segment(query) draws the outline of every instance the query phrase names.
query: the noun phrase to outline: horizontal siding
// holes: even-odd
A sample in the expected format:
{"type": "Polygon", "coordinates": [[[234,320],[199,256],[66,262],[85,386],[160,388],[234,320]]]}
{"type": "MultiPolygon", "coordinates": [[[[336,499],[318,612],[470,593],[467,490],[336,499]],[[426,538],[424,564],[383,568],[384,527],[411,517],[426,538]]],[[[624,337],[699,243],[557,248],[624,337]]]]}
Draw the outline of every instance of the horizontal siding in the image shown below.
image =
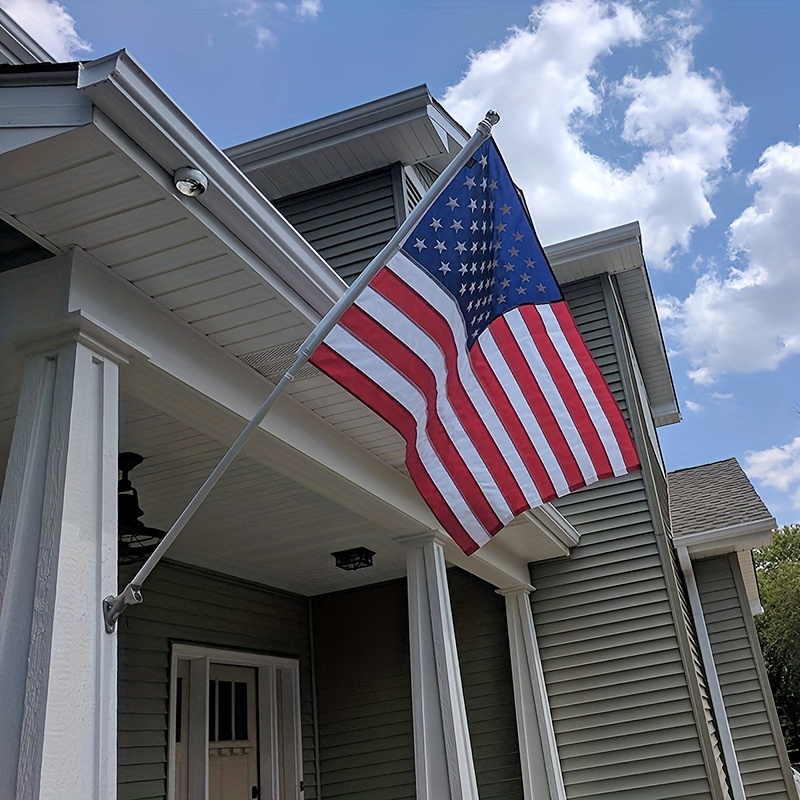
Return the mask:
{"type": "MultiPolygon", "coordinates": [[[[601,482],[556,501],[557,508],[582,535],[567,559],[531,564],[532,607],[567,797],[618,800],[709,800],[712,796],[679,639],[668,579],[642,473],[601,482]]],[[[567,285],[563,292],[582,335],[628,422],[637,409],[629,406],[612,327],[601,276],[567,285]]]]}
{"type": "Polygon", "coordinates": [[[310,634],[307,601],[246,582],[171,563],[162,563],[152,573],[145,591],[145,603],[128,609],[119,624],[118,725],[118,800],[160,800],[166,797],[170,652],[171,642],[185,642],[222,648],[260,652],[299,659],[300,664],[302,733],[306,799],[316,798],[315,757],[311,677],[310,634]]]}
{"type": "Polygon", "coordinates": [[[391,169],[384,169],[278,200],[275,205],[345,281],[351,282],[389,240],[398,227],[391,169]]]}
{"type": "Polygon", "coordinates": [[[785,744],[772,726],[767,708],[769,690],[762,685],[745,618],[749,610],[745,598],[738,589],[734,571],[740,569],[734,556],[725,555],[695,562],[694,567],[709,636],[745,791],[748,798],[794,799],[795,795],[787,792],[778,751],[785,744]]]}
{"type": "Polygon", "coordinates": [[[655,800],[711,797],[660,555],[649,514],[642,476],[635,474],[584,489],[558,501],[558,509],[581,532],[581,540],[567,559],[531,565],[533,586],[532,606],[561,765],[568,798],[613,798],[617,800],[655,800]]]}
{"type": "Polygon", "coordinates": [[[449,569],[448,581],[467,716],[480,800],[522,800],[523,792],[505,608],[505,600],[487,583],[459,569],[449,569]]]}
{"type": "Polygon", "coordinates": [[[407,594],[405,580],[316,597],[312,600],[320,758],[321,793],[325,800],[344,798],[355,800],[410,800],[415,797],[414,755],[408,632],[407,594]]]}

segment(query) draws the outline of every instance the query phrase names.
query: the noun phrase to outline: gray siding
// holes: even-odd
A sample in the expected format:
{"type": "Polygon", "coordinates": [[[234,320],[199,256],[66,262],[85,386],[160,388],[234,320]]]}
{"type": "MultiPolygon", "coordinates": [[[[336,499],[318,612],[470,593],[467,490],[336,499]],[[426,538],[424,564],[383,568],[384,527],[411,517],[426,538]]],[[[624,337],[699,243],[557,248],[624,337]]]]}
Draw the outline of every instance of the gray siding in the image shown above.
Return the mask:
{"type": "Polygon", "coordinates": [[[398,217],[393,170],[384,169],[275,201],[275,205],[345,281],[351,282],[389,240],[398,227],[398,217]]]}
{"type": "Polygon", "coordinates": [[[118,800],[147,800],[166,797],[167,741],[170,648],[172,642],[185,642],[231,649],[247,650],[300,659],[302,729],[306,799],[316,798],[315,759],[308,604],[306,600],[273,591],[258,585],[170,563],[161,563],[148,580],[143,604],[129,609],[119,622],[118,800]]]}
{"type": "Polygon", "coordinates": [[[624,346],[624,325],[618,315],[613,322],[614,302],[607,279],[594,278],[565,287],[565,295],[580,330],[635,434],[645,467],[642,472],[603,482],[559,500],[556,505],[581,534],[581,541],[567,559],[532,565],[532,605],[564,779],[569,798],[613,798],[617,800],[695,799],[715,797],[697,721],[698,704],[687,668],[682,615],[664,531],[658,524],[660,511],[648,449],[644,446],[639,405],[631,393],[631,365],[624,346]]]}
{"type": "Polygon", "coordinates": [[[481,800],[522,800],[523,794],[512,679],[504,599],[487,583],[459,569],[449,569],[448,580],[467,715],[479,793],[481,800]]]}
{"type": "Polygon", "coordinates": [[[712,649],[747,798],[795,799],[796,795],[787,793],[785,779],[788,772],[788,760],[778,757],[784,754],[784,744],[774,717],[768,712],[772,702],[760,663],[760,654],[754,628],[735,555],[726,555],[695,562],[694,568],[712,649]]]}
{"type": "Polygon", "coordinates": [[[312,601],[320,757],[321,794],[325,799],[344,798],[355,800],[410,800],[415,797],[413,734],[408,634],[407,594],[405,580],[317,597],[312,601]]]}

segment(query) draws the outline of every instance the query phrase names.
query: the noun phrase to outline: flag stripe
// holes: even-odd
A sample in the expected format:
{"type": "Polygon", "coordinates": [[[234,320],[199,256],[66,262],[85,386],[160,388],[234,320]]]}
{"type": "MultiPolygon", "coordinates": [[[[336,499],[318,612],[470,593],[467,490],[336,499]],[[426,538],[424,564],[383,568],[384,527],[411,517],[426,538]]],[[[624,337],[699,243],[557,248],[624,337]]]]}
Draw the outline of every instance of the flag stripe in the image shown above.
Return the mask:
{"type": "Polygon", "coordinates": [[[457,514],[459,504],[451,497],[447,501],[437,486],[447,486],[446,474],[440,463],[430,471],[425,464],[421,455],[427,449],[424,442],[419,441],[417,422],[412,414],[380,385],[362,372],[326,342],[319,346],[314,355],[314,363],[337,382],[350,387],[362,401],[382,417],[400,433],[407,443],[406,459],[409,472],[425,501],[438,520],[468,554],[475,551],[479,545],[488,540],[488,536],[473,518],[474,526],[470,534],[462,523],[469,517],[469,512],[460,518],[457,514]]]}
{"type": "MultiPolygon", "coordinates": [[[[443,388],[437,384],[437,373],[426,361],[366,312],[360,305],[351,307],[339,323],[361,342],[369,342],[372,349],[398,374],[417,390],[411,398],[412,405],[404,404],[425,430],[442,463],[446,465],[452,479],[482,525],[488,531],[497,530],[513,516],[470,439],[446,400],[443,388]],[[494,510],[505,505],[501,510],[502,516],[494,510]]],[[[392,307],[376,293],[367,288],[360,299],[372,306],[384,302],[383,314],[390,315],[392,307]]],[[[416,346],[421,348],[422,342],[416,341],[416,346]]],[[[361,367],[361,361],[355,361],[356,366],[361,367]]]]}
{"type": "MultiPolygon", "coordinates": [[[[610,462],[594,423],[587,410],[580,392],[572,375],[565,365],[561,352],[557,349],[543,318],[551,315],[550,306],[525,306],[518,309],[526,324],[537,349],[552,378],[552,386],[563,401],[563,407],[569,416],[568,432],[574,430],[575,442],[580,441],[590,459],[590,464],[584,465],[584,477],[588,480],[612,474],[610,462]]],[[[574,450],[576,444],[571,442],[574,450]]]]}
{"type": "MultiPolygon", "coordinates": [[[[429,338],[430,345],[420,352],[433,369],[446,375],[446,392],[451,404],[501,491],[511,512],[509,519],[529,507],[531,501],[538,498],[538,493],[525,465],[474,374],[468,355],[457,346],[457,338],[464,336],[463,321],[449,296],[404,257],[392,259],[388,268],[372,284],[406,315],[414,315],[413,323],[429,338]],[[418,290],[427,292],[437,309],[418,290]],[[443,356],[443,363],[439,363],[438,353],[443,356]],[[415,281],[415,274],[421,276],[421,280],[415,281]]],[[[503,510],[497,507],[499,517],[505,518],[503,510]]],[[[398,329],[398,335],[403,338],[403,332],[398,329]]]]}
{"type": "Polygon", "coordinates": [[[637,468],[639,463],[635,448],[624,419],[598,365],[594,360],[585,345],[575,324],[567,303],[555,303],[550,307],[561,331],[591,388],[592,396],[597,399],[612,433],[613,440],[622,458],[623,466],[615,466],[615,475],[620,475],[637,468]]]}

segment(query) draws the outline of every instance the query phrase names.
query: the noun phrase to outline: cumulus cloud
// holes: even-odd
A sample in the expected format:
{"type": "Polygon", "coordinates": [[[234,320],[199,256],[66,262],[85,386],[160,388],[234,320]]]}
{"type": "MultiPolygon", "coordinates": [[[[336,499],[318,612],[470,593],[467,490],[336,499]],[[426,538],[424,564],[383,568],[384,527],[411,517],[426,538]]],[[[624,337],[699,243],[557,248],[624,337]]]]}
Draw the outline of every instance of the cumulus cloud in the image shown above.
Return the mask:
{"type": "Polygon", "coordinates": [[[755,189],[752,203],[729,227],[729,263],[725,271],[713,270],[701,275],[691,293],[683,300],[673,297],[662,298],[659,303],[661,319],[691,360],[690,377],[699,384],[712,384],[720,375],[777,368],[785,359],[800,352],[800,314],[797,309],[800,287],[800,146],[781,142],[766,148],[748,181],[755,189]]]}
{"type": "Polygon", "coordinates": [[[268,2],[264,0],[236,0],[232,16],[239,19],[240,23],[254,30],[256,39],[256,48],[260,50],[264,49],[266,45],[273,45],[279,40],[275,32],[275,15],[281,15],[285,17],[291,13],[295,18],[302,20],[316,19],[322,12],[322,0],[301,0],[291,5],[281,0],[274,2],[268,2]]]}
{"type": "Polygon", "coordinates": [[[81,54],[91,52],[91,46],[77,33],[74,20],[63,6],[55,0],[0,0],[0,7],[10,16],[57,61],[64,62],[77,60],[81,54]]]}
{"type": "Polygon", "coordinates": [[[745,470],[748,476],[764,485],[772,487],[788,494],[794,507],[800,510],[800,437],[796,437],[790,443],[780,446],[776,446],[760,451],[753,451],[748,453],[745,460],[745,470]]]}
{"type": "Polygon", "coordinates": [[[694,413],[697,413],[703,410],[703,406],[700,404],[691,400],[686,400],[685,405],[688,410],[694,413]]]}
{"type": "Polygon", "coordinates": [[[498,108],[503,118],[495,133],[516,180],[524,190],[544,242],[562,240],[638,219],[642,224],[646,254],[652,266],[669,266],[671,252],[688,248],[692,231],[715,218],[710,202],[717,177],[728,167],[729,150],[737,128],[747,116],[745,107],[735,104],[716,74],[696,71],[692,62],[689,11],[669,17],[649,17],[631,3],[611,3],[604,0],[548,0],[535,9],[527,27],[512,30],[504,42],[473,55],[460,82],[446,90],[443,101],[450,112],[470,129],[490,107],[498,108]],[[615,83],[600,73],[603,59],[616,50],[648,44],[663,54],[661,71],[640,75],[630,72],[615,83]],[[621,135],[633,151],[633,162],[599,156],[591,140],[615,122],[608,113],[623,104],[621,135]]]}
{"type": "Polygon", "coordinates": [[[302,18],[309,18],[314,19],[318,17],[322,11],[322,4],[321,0],[301,0],[297,7],[297,15],[302,18]]]}

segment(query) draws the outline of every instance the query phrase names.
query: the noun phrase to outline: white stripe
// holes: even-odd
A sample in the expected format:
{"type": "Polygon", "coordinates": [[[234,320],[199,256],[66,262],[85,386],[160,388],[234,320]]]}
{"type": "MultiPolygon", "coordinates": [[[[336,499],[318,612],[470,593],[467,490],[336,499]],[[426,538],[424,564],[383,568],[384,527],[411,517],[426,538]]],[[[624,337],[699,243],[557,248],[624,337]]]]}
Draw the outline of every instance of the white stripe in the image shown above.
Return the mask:
{"type": "Polygon", "coordinates": [[[550,306],[540,306],[540,315],[555,347],[573,380],[605,449],[615,475],[626,474],[627,470],[618,440],[602,407],[587,377],[566,337],[556,316],[550,306]]]}
{"type": "Polygon", "coordinates": [[[489,327],[478,337],[478,342],[490,366],[524,428],[549,477],[558,496],[566,495],[570,491],[568,483],[557,459],[533,412],[531,405],[523,392],[513,371],[508,364],[489,327]]]}
{"type": "Polygon", "coordinates": [[[384,297],[368,286],[357,299],[357,305],[413,352],[430,368],[435,380],[435,409],[448,437],[472,474],[488,503],[503,525],[510,521],[514,516],[498,485],[454,409],[448,396],[445,382],[447,373],[444,356],[438,343],[427,335],[418,325],[384,297]]]}
{"type": "Polygon", "coordinates": [[[449,326],[453,338],[456,343],[457,365],[459,379],[507,464],[521,491],[531,506],[538,506],[542,501],[533,478],[473,370],[472,363],[464,346],[457,345],[466,342],[466,333],[463,317],[456,302],[449,293],[443,292],[439,284],[425,271],[420,269],[403,254],[399,253],[389,261],[388,267],[404,282],[431,304],[449,326]]]}
{"type": "Polygon", "coordinates": [[[481,522],[476,517],[439,458],[428,437],[426,428],[427,408],[425,398],[417,388],[372,350],[340,326],[336,326],[325,339],[324,343],[390,394],[409,411],[416,421],[416,440],[408,445],[415,448],[425,470],[471,538],[480,546],[487,542],[490,537],[481,522]]]}
{"type": "MultiPolygon", "coordinates": [[[[558,389],[518,308],[515,308],[504,316],[518,343],[523,352],[544,396],[554,415],[586,482],[589,483],[597,480],[597,473],[583,441],[558,389]]],[[[531,306],[538,311],[541,306],[531,306]]]]}

